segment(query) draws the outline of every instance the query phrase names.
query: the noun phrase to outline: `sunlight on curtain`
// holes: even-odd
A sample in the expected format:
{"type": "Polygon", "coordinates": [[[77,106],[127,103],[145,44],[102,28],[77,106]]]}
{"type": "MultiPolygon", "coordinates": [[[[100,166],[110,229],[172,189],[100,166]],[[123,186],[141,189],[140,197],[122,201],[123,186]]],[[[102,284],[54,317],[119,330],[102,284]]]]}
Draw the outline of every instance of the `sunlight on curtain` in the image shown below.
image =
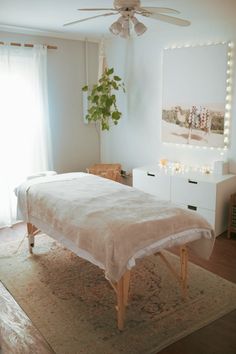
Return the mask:
{"type": "Polygon", "coordinates": [[[36,46],[32,48],[18,47],[18,48],[8,45],[0,45],[0,98],[1,102],[0,107],[0,226],[11,225],[16,221],[16,199],[14,195],[14,188],[25,179],[27,175],[51,168],[48,112],[47,95],[47,80],[46,71],[47,49],[42,46],[36,46]]]}

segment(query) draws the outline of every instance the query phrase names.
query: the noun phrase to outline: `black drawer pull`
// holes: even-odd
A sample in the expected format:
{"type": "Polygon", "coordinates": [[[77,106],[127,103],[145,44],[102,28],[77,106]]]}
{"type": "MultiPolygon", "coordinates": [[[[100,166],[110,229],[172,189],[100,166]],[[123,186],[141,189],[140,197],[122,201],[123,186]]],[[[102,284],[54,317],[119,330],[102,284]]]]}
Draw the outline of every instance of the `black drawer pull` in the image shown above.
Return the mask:
{"type": "Polygon", "coordinates": [[[188,183],[197,184],[199,183],[196,181],[195,181],[188,179],[188,183]]]}
{"type": "Polygon", "coordinates": [[[147,176],[155,177],[155,174],[147,172],[147,176]]]}
{"type": "Polygon", "coordinates": [[[188,209],[192,210],[197,211],[197,207],[196,206],[188,205],[188,209]]]}

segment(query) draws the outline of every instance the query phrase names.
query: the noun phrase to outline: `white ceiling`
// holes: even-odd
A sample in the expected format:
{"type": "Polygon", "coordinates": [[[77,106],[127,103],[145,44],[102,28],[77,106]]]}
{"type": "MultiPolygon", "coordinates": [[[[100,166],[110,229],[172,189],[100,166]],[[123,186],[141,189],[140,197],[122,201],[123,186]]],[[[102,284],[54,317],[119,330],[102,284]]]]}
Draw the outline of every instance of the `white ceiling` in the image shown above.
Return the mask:
{"type": "MultiPolygon", "coordinates": [[[[100,38],[102,35],[106,37],[112,36],[108,29],[111,23],[114,22],[117,16],[103,17],[84,22],[71,26],[63,27],[64,23],[91,16],[101,14],[101,12],[80,12],[76,10],[80,7],[97,7],[112,7],[114,1],[110,0],[15,0],[0,0],[0,30],[35,34],[50,35],[67,38],[83,38],[87,37],[96,38],[100,38]]],[[[204,25],[214,26],[217,21],[221,21],[221,25],[232,25],[234,22],[236,28],[236,0],[142,0],[142,6],[159,6],[170,7],[178,10],[182,13],[179,17],[190,20],[193,27],[196,22],[200,22],[204,25]]],[[[142,22],[148,27],[148,31],[152,31],[157,29],[170,27],[176,30],[176,26],[151,19],[142,17],[142,22]]]]}

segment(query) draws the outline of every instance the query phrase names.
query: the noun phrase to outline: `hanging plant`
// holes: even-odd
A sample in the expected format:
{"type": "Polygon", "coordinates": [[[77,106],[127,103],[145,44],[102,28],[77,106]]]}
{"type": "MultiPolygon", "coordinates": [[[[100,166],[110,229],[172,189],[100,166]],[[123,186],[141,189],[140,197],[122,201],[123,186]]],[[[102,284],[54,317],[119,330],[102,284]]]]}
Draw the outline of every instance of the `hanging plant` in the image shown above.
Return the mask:
{"type": "MultiPolygon", "coordinates": [[[[116,96],[114,91],[122,90],[125,92],[124,84],[119,76],[114,75],[114,68],[107,68],[102,75],[97,84],[94,85],[91,92],[88,97],[89,103],[88,114],[87,112],[86,119],[90,122],[99,122],[102,130],[109,130],[111,121],[112,122],[117,125],[122,113],[118,110],[116,100],[116,96]]],[[[82,89],[83,91],[88,92],[89,90],[88,86],[84,86],[82,89]]]]}

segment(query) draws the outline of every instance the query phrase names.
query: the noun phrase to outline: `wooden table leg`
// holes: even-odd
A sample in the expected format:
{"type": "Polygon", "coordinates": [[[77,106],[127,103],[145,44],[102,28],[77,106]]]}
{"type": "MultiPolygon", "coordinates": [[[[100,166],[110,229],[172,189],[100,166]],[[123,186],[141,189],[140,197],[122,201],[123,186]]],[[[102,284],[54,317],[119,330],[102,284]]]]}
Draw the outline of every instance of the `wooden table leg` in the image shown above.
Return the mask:
{"type": "Polygon", "coordinates": [[[124,277],[124,305],[126,306],[128,305],[129,289],[130,280],[131,272],[130,270],[127,270],[123,277],[124,277]]]}
{"type": "Polygon", "coordinates": [[[123,277],[118,281],[117,286],[117,319],[118,329],[122,331],[124,328],[124,319],[125,313],[124,294],[124,279],[123,277]]]}
{"type": "Polygon", "coordinates": [[[29,253],[30,251],[31,255],[33,253],[34,241],[35,231],[36,233],[37,229],[33,224],[29,223],[27,223],[28,240],[29,253]]]}
{"type": "Polygon", "coordinates": [[[117,283],[117,318],[118,328],[121,332],[124,328],[125,314],[125,308],[128,302],[129,285],[130,279],[130,271],[128,270],[121,278],[117,283]]]}

